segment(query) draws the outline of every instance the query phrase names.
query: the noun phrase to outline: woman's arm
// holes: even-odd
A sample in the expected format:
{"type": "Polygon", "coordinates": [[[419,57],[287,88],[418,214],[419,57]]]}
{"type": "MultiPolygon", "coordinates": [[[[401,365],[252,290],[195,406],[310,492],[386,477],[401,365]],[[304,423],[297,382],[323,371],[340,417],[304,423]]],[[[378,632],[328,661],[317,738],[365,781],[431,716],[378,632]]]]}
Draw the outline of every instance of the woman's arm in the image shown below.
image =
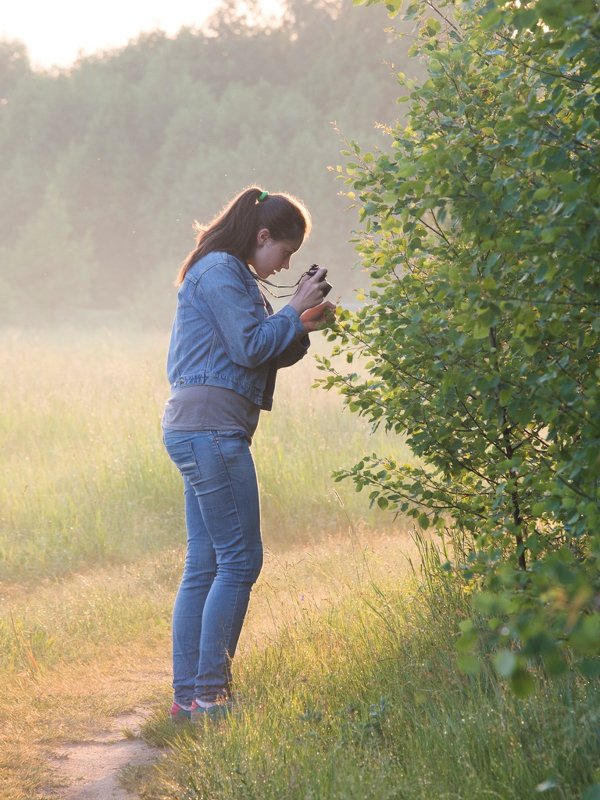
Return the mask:
{"type": "Polygon", "coordinates": [[[303,336],[303,337],[292,342],[286,349],[286,350],[277,357],[277,369],[291,366],[303,358],[307,353],[310,346],[310,340],[307,334],[303,336]]]}
{"type": "Polygon", "coordinates": [[[258,366],[280,355],[295,341],[306,333],[297,310],[288,305],[275,314],[264,318],[264,307],[260,295],[253,296],[239,273],[238,264],[221,261],[208,269],[200,275],[191,298],[191,304],[210,321],[233,363],[249,368],[258,366]]]}

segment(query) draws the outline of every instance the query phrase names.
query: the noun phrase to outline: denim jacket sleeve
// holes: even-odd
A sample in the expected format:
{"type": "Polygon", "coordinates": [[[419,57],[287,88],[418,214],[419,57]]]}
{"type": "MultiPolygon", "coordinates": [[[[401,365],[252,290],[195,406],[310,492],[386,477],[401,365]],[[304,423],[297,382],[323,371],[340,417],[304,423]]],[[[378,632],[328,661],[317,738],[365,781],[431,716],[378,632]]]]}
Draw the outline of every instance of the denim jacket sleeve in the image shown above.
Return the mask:
{"type": "Polygon", "coordinates": [[[191,302],[210,319],[226,351],[233,362],[247,368],[256,367],[280,355],[296,340],[305,335],[305,330],[295,309],[287,305],[275,314],[267,317],[263,300],[257,287],[255,295],[250,292],[240,273],[241,263],[232,258],[209,268],[200,276],[191,302]]]}
{"type": "Polygon", "coordinates": [[[283,353],[281,353],[277,359],[277,368],[282,368],[291,366],[303,358],[307,353],[310,346],[310,340],[308,334],[305,334],[302,338],[296,340],[289,345],[283,353]]]}

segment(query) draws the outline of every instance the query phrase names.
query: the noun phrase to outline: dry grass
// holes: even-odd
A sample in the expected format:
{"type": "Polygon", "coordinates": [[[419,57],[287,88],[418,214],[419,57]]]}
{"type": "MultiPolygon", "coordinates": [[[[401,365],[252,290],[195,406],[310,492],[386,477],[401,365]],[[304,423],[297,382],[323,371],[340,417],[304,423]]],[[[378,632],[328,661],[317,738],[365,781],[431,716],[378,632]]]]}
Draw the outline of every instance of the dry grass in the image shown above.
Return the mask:
{"type": "MultiPolygon", "coordinates": [[[[180,479],[161,444],[160,417],[168,392],[164,371],[168,336],[62,333],[32,335],[13,331],[0,335],[0,543],[0,672],[4,690],[0,698],[0,795],[8,800],[32,800],[60,780],[44,767],[46,757],[62,741],[91,738],[115,716],[145,703],[166,706],[170,692],[169,633],[171,606],[181,567],[184,533],[180,479]]],[[[331,470],[350,465],[364,453],[383,447],[409,458],[401,442],[379,433],[372,438],[367,424],[344,412],[336,396],[310,389],[317,372],[312,358],[280,374],[274,412],[263,415],[253,447],[262,490],[263,534],[269,552],[261,582],[257,585],[240,648],[241,657],[260,647],[286,625],[294,625],[375,580],[399,569],[399,523],[379,510],[369,511],[350,485],[333,484],[331,470]]]]}
{"type": "MultiPolygon", "coordinates": [[[[134,566],[122,566],[78,574],[60,582],[47,582],[36,590],[13,588],[4,599],[3,622],[11,616],[21,628],[23,640],[35,641],[32,632],[43,628],[49,647],[4,664],[1,674],[4,690],[0,699],[0,752],[0,799],[5,800],[34,800],[60,785],[61,774],[47,770],[57,747],[65,742],[90,740],[109,727],[113,717],[141,706],[154,708],[159,716],[167,713],[170,694],[170,650],[168,620],[182,562],[182,552],[176,552],[149,557],[134,566]]],[[[292,549],[283,554],[268,551],[263,572],[254,592],[237,659],[242,662],[257,648],[263,648],[285,629],[293,629],[333,607],[342,599],[368,590],[371,585],[408,575],[410,568],[407,557],[415,552],[408,537],[383,535],[354,535],[350,530],[347,535],[292,549]]],[[[18,653],[23,643],[16,641],[12,646],[18,653]]]]}

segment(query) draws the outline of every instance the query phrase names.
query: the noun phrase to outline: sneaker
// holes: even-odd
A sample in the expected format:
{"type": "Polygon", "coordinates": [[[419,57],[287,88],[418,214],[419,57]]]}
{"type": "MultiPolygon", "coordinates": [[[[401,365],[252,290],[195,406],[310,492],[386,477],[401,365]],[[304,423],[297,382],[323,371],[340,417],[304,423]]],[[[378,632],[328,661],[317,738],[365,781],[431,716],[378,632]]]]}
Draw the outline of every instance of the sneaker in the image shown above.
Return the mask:
{"type": "Polygon", "coordinates": [[[170,718],[172,722],[178,723],[188,721],[190,721],[192,712],[188,709],[184,708],[177,703],[173,702],[170,712],[170,718]]]}
{"type": "Polygon", "coordinates": [[[191,709],[190,716],[192,723],[201,723],[204,719],[217,720],[226,718],[230,714],[232,707],[232,701],[226,701],[218,702],[211,706],[207,707],[200,706],[194,699],[191,709]]]}

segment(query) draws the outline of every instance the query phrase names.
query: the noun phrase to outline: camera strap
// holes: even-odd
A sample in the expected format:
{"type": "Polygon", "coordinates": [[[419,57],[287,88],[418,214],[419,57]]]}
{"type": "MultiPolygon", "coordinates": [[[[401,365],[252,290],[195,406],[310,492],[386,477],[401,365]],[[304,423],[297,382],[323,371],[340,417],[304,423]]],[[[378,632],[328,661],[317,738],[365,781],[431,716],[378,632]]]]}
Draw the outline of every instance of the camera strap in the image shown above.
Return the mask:
{"type": "Polygon", "coordinates": [[[262,278],[251,270],[249,270],[251,275],[262,284],[266,291],[273,297],[277,299],[293,296],[294,292],[278,295],[269,290],[268,286],[280,289],[288,289],[290,288],[295,289],[306,272],[293,284],[289,285],[281,285],[275,284],[266,279],[262,278]]]}
{"type": "Polygon", "coordinates": [[[280,289],[295,289],[303,278],[308,275],[311,275],[313,270],[318,270],[318,264],[312,264],[310,270],[305,271],[295,283],[290,285],[279,285],[272,282],[259,276],[248,267],[250,273],[256,280],[260,282],[268,293],[273,297],[278,299],[280,298],[291,297],[295,292],[287,293],[289,294],[278,295],[270,291],[268,286],[280,289]]]}

